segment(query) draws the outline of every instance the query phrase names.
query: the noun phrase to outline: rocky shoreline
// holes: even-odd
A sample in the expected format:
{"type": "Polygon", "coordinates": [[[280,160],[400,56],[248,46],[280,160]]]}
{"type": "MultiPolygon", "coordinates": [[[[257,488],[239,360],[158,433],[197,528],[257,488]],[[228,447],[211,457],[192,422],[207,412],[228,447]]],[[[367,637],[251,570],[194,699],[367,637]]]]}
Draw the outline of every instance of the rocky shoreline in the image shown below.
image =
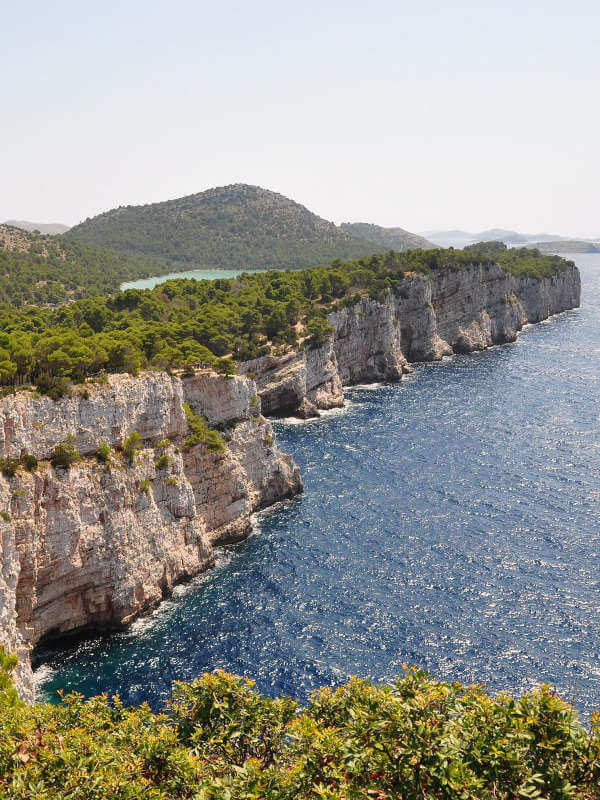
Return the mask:
{"type": "Polygon", "coordinates": [[[120,627],[157,605],[177,583],[212,566],[214,545],[243,538],[251,532],[251,514],[303,490],[300,474],[291,457],[279,452],[267,415],[318,416],[321,410],[344,406],[344,385],[399,380],[413,362],[438,360],[453,353],[464,353],[515,340],[522,327],[579,305],[581,284],[578,269],[569,262],[563,271],[545,278],[518,277],[492,264],[427,276],[409,273],[394,293],[389,291],[379,300],[364,297],[328,315],[332,333],[322,345],[240,364],[240,375],[228,378],[206,370],[186,379],[162,373],[109,376],[108,383],[57,401],[23,392],[0,400],[0,456],[17,458],[29,452],[41,462],[35,473],[18,470],[12,478],[0,475],[0,644],[21,658],[14,677],[22,697],[34,698],[30,654],[41,639],[87,630],[120,627]],[[189,432],[184,404],[227,432],[224,452],[212,452],[204,445],[181,447],[189,432]],[[119,450],[131,430],[139,432],[143,445],[132,467],[115,456],[112,465],[100,464],[95,455],[102,441],[119,450]],[[68,470],[54,469],[48,461],[54,447],[71,435],[83,459],[68,470]],[[160,467],[160,456],[167,456],[168,465],[160,467]]]}
{"type": "Polygon", "coordinates": [[[400,380],[403,374],[411,372],[411,363],[437,360],[454,353],[467,353],[515,340],[525,324],[539,322],[557,313],[579,306],[581,283],[578,268],[569,262],[560,273],[547,277],[519,277],[505,271],[495,264],[486,264],[468,269],[438,273],[430,277],[414,273],[407,275],[395,293],[389,291],[381,302],[364,296],[355,304],[329,314],[327,320],[334,331],[327,341],[316,349],[310,347],[280,356],[268,356],[240,364],[240,373],[252,376],[258,386],[263,412],[268,415],[293,415],[305,418],[318,415],[320,410],[343,406],[344,400],[343,387],[358,383],[400,380]]]}
{"type": "Polygon", "coordinates": [[[23,698],[34,697],[29,654],[40,640],[81,631],[121,627],[158,604],[177,583],[212,566],[214,545],[243,538],[251,533],[251,514],[303,490],[299,471],[291,458],[278,450],[270,423],[261,415],[255,385],[251,380],[205,372],[185,380],[162,373],[148,373],[137,377],[110,375],[107,387],[90,387],[87,397],[78,394],[58,401],[21,392],[0,401],[0,455],[17,458],[26,452],[39,458],[37,471],[18,470],[13,478],[0,475],[0,644],[21,657],[15,678],[23,698]],[[227,441],[223,452],[212,452],[201,443],[187,450],[180,446],[188,434],[184,402],[213,426],[225,427],[227,441]],[[95,455],[102,441],[117,449],[132,430],[139,431],[143,445],[131,467],[115,452],[109,465],[99,463],[95,455]],[[66,470],[53,468],[47,460],[55,446],[71,435],[83,459],[66,470]]]}

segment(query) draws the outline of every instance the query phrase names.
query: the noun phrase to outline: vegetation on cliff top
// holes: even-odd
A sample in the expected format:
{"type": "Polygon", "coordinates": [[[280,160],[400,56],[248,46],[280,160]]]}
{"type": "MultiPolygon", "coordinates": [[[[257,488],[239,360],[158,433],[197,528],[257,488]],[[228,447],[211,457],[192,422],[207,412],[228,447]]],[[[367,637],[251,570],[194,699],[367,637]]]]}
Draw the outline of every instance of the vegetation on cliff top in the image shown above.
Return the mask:
{"type": "Polygon", "coordinates": [[[420,671],[412,670],[386,687],[355,678],[342,688],[317,690],[303,710],[291,699],[260,696],[250,681],[220,672],[205,675],[190,684],[177,684],[163,714],[155,714],[146,706],[126,708],[115,698],[101,697],[86,701],[78,694],[67,695],[58,705],[40,704],[27,707],[19,703],[7,675],[15,663],[0,652],[0,797],[15,800],[386,800],[514,800],[518,798],[544,798],[548,800],[594,800],[600,797],[600,726],[595,718],[589,731],[581,725],[574,710],[545,687],[515,699],[504,694],[492,699],[479,687],[433,681],[420,671]]]}
{"type": "MultiPolygon", "coordinates": [[[[256,186],[236,184],[216,188],[178,199],[140,206],[125,206],[105,212],[74,227],[63,237],[68,240],[107,247],[122,253],[149,256],[166,261],[172,268],[213,267],[301,268],[340,258],[346,259],[369,255],[374,249],[371,236],[361,236],[354,230],[338,226],[316,215],[303,206],[277,193],[256,186]]],[[[416,237],[410,244],[397,235],[392,243],[383,244],[385,249],[423,246],[426,241],[416,237]]]]}
{"type": "Polygon", "coordinates": [[[213,363],[225,373],[233,369],[228,354],[240,362],[291,346],[318,346],[332,331],[325,318],[328,312],[355,303],[362,295],[381,300],[389,290],[401,294],[406,291],[405,273],[432,274],[497,261],[505,268],[520,275],[548,275],[560,271],[569,263],[560,258],[525,249],[488,254],[450,249],[388,253],[345,263],[336,260],[332,265],[303,270],[270,271],[214,281],[170,280],[150,290],[128,290],[111,296],[83,299],[56,309],[0,307],[0,382],[7,385],[31,382],[55,398],[66,391],[65,379],[80,381],[101,371],[137,373],[141,368],[170,369],[204,362],[213,363]]]}

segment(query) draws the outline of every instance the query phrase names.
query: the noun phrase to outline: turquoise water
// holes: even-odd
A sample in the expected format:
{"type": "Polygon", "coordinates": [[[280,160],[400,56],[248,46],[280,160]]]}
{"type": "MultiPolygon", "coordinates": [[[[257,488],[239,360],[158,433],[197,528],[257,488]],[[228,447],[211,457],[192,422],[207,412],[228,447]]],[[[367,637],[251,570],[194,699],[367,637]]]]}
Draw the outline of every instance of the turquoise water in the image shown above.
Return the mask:
{"type": "Polygon", "coordinates": [[[230,278],[235,277],[243,272],[252,273],[263,271],[258,269],[238,268],[231,269],[198,269],[167,274],[123,283],[120,287],[121,290],[132,289],[150,289],[170,279],[184,278],[198,280],[212,280],[222,278],[230,278]]]}
{"type": "Polygon", "coordinates": [[[421,665],[439,678],[482,682],[493,691],[520,692],[542,682],[552,682],[585,713],[600,705],[600,256],[575,256],[583,273],[583,307],[524,330],[517,343],[421,367],[400,384],[352,390],[347,409],[306,424],[275,424],[281,447],[293,454],[305,478],[305,495],[262,516],[251,539],[221,551],[218,567],[179,591],[175,598],[125,632],[44,652],[38,677],[47,698],[61,688],[90,693],[119,692],[128,703],[146,700],[158,708],[176,679],[185,680],[218,667],[254,677],[261,690],[304,698],[314,686],[343,682],[351,673],[387,680],[400,673],[404,662],[421,665]]]}

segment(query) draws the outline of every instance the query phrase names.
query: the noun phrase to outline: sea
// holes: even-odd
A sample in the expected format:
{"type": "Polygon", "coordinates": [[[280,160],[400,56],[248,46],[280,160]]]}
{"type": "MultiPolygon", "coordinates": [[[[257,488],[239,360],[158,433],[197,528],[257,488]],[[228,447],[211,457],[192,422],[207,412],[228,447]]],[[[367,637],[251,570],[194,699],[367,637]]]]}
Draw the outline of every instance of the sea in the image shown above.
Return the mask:
{"type": "Polygon", "coordinates": [[[160,709],[176,680],[185,681],[218,668],[253,678],[258,688],[271,695],[287,694],[305,702],[315,687],[342,684],[353,674],[384,682],[402,674],[406,665],[419,665],[437,679],[482,684],[490,691],[518,694],[549,682],[586,717],[600,704],[600,255],[575,255],[583,280],[582,307],[525,328],[515,343],[416,367],[414,373],[397,384],[357,386],[347,390],[347,406],[313,421],[281,420],[274,424],[280,448],[294,456],[306,481],[303,495],[256,516],[253,535],[243,543],[218,550],[217,567],[177,590],[172,598],[124,632],[58,643],[38,653],[36,677],[42,697],[55,701],[58,690],[118,694],[128,704],[146,701],[160,709]]]}

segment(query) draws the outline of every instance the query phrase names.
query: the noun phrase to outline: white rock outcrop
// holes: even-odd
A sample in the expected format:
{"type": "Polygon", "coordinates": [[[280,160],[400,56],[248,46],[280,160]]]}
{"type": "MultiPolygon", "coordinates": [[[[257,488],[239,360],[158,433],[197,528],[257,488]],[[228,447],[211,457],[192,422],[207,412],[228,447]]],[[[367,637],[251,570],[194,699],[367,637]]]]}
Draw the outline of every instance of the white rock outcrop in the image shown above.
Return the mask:
{"type": "Polygon", "coordinates": [[[160,602],[176,583],[212,566],[214,544],[239,539],[250,533],[252,512],[302,491],[301,475],[290,457],[278,451],[269,421],[262,417],[254,383],[246,378],[221,376],[207,371],[183,380],[163,373],[149,373],[138,377],[110,376],[106,387],[90,387],[86,398],[78,394],[56,401],[23,393],[0,400],[0,454],[13,458],[29,452],[41,461],[32,474],[20,469],[13,478],[0,475],[0,644],[21,657],[14,677],[23,696],[30,699],[33,693],[29,653],[40,639],[85,629],[119,627],[160,602]],[[214,424],[223,425],[227,439],[225,450],[214,454],[201,443],[187,450],[181,446],[188,434],[183,402],[214,424]],[[144,446],[131,467],[114,453],[111,465],[100,464],[94,456],[101,441],[117,449],[132,430],[140,432],[144,446]],[[67,470],[55,469],[47,462],[55,445],[71,435],[84,459],[67,470]],[[169,461],[160,469],[155,462],[164,453],[169,461]],[[165,436],[173,440],[166,448],[165,436]]]}
{"type": "Polygon", "coordinates": [[[410,362],[439,360],[445,355],[471,352],[496,344],[514,341],[524,324],[538,322],[552,315],[579,306],[581,288],[579,271],[571,262],[558,274],[543,278],[518,277],[491,263],[465,269],[428,275],[407,274],[393,294],[390,290],[381,302],[364,296],[356,303],[327,315],[334,334],[325,344],[315,349],[308,348],[279,357],[269,356],[242,364],[239,371],[252,374],[256,381],[264,412],[270,414],[318,415],[319,410],[343,405],[343,386],[363,382],[400,379],[403,373],[411,371],[410,362]]]}

